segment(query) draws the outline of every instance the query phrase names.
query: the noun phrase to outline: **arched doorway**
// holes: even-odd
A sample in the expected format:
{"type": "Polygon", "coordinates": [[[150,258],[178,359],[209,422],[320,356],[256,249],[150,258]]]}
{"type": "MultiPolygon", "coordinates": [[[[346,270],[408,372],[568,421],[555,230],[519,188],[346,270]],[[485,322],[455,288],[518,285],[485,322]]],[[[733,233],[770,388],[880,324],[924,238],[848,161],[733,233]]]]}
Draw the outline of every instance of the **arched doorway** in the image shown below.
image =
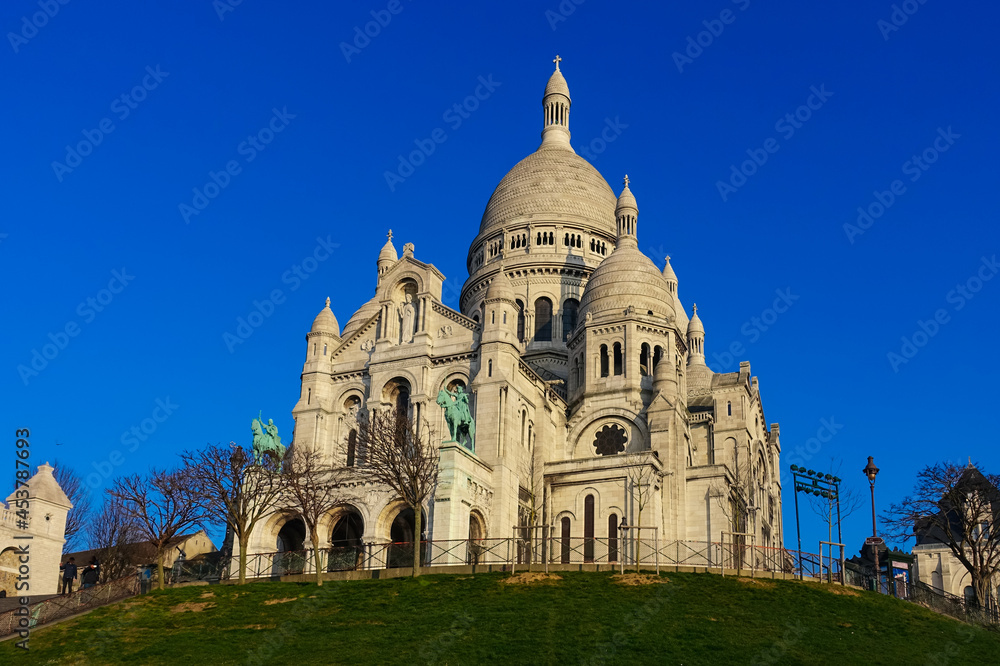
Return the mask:
{"type": "Polygon", "coordinates": [[[364,522],[359,512],[352,507],[341,514],[334,524],[330,534],[330,552],[327,569],[330,571],[349,570],[357,568],[364,558],[364,546],[363,542],[364,528],[364,522]]]}
{"type": "Polygon", "coordinates": [[[482,517],[476,510],[470,513],[469,525],[468,548],[468,555],[467,560],[469,564],[478,564],[479,558],[484,549],[483,541],[486,536],[485,522],[482,517]]]}
{"type": "Polygon", "coordinates": [[[396,415],[404,418],[409,417],[409,407],[411,388],[409,381],[402,377],[398,377],[389,381],[385,386],[383,390],[383,402],[393,405],[396,415]]]}
{"type": "MultiPolygon", "coordinates": [[[[395,517],[390,528],[390,538],[392,542],[387,555],[387,568],[412,567],[413,563],[413,546],[415,539],[415,515],[413,509],[405,506],[395,517]]],[[[426,541],[426,515],[422,513],[420,542],[426,541]]]]}
{"type": "Polygon", "coordinates": [[[286,522],[278,532],[276,547],[279,552],[275,557],[274,568],[277,575],[297,574],[303,572],[305,563],[305,555],[303,551],[306,538],[306,528],[303,521],[297,517],[286,522]]]}

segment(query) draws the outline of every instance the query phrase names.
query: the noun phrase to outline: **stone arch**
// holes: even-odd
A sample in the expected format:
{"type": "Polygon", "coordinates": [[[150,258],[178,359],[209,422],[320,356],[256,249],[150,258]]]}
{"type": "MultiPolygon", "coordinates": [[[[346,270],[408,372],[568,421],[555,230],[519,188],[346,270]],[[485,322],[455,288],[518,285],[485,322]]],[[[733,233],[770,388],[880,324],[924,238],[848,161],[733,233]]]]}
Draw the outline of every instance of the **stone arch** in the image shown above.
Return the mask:
{"type": "Polygon", "coordinates": [[[381,402],[392,407],[397,413],[402,414],[409,415],[410,411],[410,399],[414,392],[414,385],[405,376],[397,375],[384,384],[381,391],[381,402]]]}
{"type": "Polygon", "coordinates": [[[570,430],[567,440],[571,449],[569,453],[572,458],[593,457],[595,449],[593,445],[597,430],[605,424],[616,423],[626,429],[628,440],[625,452],[642,451],[648,449],[649,436],[648,427],[643,416],[634,413],[620,408],[609,407],[597,411],[587,420],[577,425],[570,430]]]}
{"type": "Polygon", "coordinates": [[[412,289],[411,295],[415,298],[417,293],[421,293],[426,291],[423,275],[411,269],[406,269],[399,272],[399,274],[394,276],[390,286],[385,289],[383,296],[393,299],[395,301],[399,300],[397,296],[401,298],[403,294],[412,289]]]}

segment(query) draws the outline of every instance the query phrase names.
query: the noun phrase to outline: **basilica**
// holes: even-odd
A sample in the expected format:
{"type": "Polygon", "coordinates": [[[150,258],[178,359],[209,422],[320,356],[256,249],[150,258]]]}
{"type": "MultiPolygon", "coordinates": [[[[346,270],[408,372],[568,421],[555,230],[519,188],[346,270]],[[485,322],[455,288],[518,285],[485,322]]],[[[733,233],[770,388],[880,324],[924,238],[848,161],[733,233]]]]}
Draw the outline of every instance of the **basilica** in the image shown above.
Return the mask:
{"type": "MultiPolygon", "coordinates": [[[[338,466],[363,464],[355,448],[358,413],[371,409],[403,409],[433,437],[440,452],[438,485],[423,510],[422,538],[436,542],[511,538],[516,526],[533,525],[562,545],[562,558],[573,543],[604,544],[584,555],[592,561],[614,560],[622,526],[656,528],[642,537],[703,543],[737,538],[761,547],[782,547],[779,427],[765,421],[758,381],[744,361],[737,372],[715,374],[705,363],[705,329],[693,306],[690,315],[681,298],[678,278],[668,259],[662,272],[638,249],[638,204],[627,177],[617,197],[602,175],[574,151],[570,141],[571,96],[558,59],[544,91],[541,144],[503,177],[487,203],[467,260],[468,273],[456,311],[442,303],[443,274],[431,263],[418,258],[410,242],[398,252],[391,233],[376,258],[375,294],[341,326],[327,300],[307,335],[300,394],[294,408],[294,446],[317,450],[338,466]],[[449,423],[438,400],[442,392],[461,397],[474,422],[474,437],[449,438],[449,423]]],[[[413,539],[414,513],[383,487],[358,487],[356,500],[333,510],[320,536],[327,545],[404,543],[413,539]]],[[[300,549],[307,540],[301,523],[277,512],[256,533],[250,547],[256,553],[300,549]]],[[[663,224],[646,225],[655,235],[663,224]]]]}

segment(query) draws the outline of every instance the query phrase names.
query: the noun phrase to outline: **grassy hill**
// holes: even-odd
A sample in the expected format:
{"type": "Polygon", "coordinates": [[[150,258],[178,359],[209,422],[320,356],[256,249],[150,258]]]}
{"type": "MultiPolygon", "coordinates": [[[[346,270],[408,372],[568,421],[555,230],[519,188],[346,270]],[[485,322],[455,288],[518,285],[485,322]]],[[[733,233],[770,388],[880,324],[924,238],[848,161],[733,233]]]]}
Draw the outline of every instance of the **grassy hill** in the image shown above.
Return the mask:
{"type": "Polygon", "coordinates": [[[507,574],[435,575],[406,579],[326,582],[320,589],[311,584],[262,582],[242,586],[189,587],[152,593],[32,633],[30,654],[15,649],[13,640],[0,644],[0,664],[193,664],[281,663],[476,664],[501,661],[509,663],[830,664],[969,664],[995,663],[1000,652],[1000,634],[965,625],[913,605],[870,593],[788,581],[765,581],[680,573],[620,579],[609,573],[556,573],[552,579],[512,582],[507,574]]]}

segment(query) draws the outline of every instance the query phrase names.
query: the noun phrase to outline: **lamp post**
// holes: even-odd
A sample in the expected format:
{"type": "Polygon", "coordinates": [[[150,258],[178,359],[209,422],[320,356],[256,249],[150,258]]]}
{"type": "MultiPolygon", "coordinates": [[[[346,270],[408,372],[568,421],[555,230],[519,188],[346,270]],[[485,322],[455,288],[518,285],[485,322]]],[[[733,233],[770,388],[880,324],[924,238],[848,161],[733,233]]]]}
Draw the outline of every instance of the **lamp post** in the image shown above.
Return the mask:
{"type": "Polygon", "coordinates": [[[874,551],[874,555],[876,586],[876,592],[881,592],[880,579],[879,546],[877,535],[876,512],[875,508],[874,489],[875,479],[880,469],[873,463],[873,456],[869,456],[867,466],[862,470],[868,479],[870,484],[872,507],[872,544],[874,551]]]}

